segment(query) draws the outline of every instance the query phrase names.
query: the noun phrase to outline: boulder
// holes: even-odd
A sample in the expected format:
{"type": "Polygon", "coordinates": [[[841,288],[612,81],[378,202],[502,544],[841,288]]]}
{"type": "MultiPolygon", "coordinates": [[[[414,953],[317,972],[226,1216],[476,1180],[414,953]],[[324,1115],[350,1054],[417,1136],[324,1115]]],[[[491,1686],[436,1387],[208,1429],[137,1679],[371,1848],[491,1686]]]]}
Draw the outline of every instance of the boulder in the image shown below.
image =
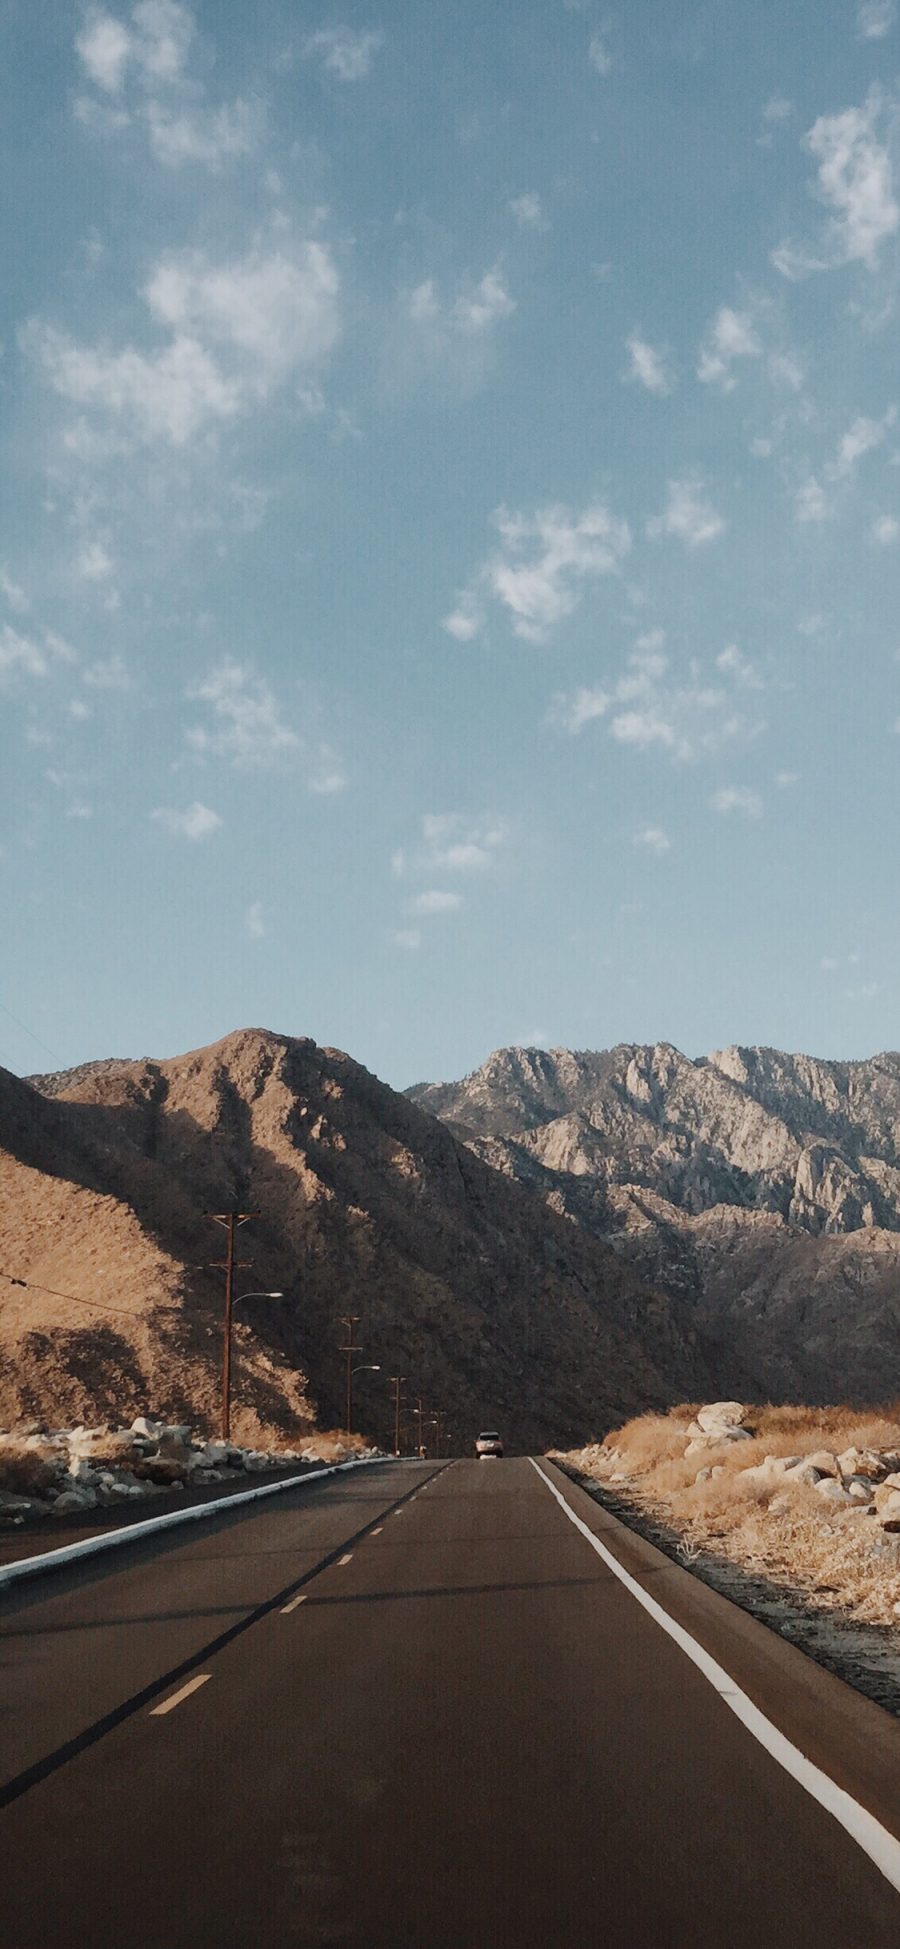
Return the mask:
{"type": "Polygon", "coordinates": [[[96,1491],[92,1488],[80,1487],[63,1491],[56,1499],[53,1505],[53,1514],[59,1514],[86,1510],[96,1506],[98,1499],[96,1491]]]}
{"type": "Polygon", "coordinates": [[[848,1493],[836,1479],[828,1476],[821,1476],[818,1481],[814,1484],[815,1492],[824,1500],[844,1503],[852,1500],[848,1493]]]}
{"type": "Polygon", "coordinates": [[[784,1477],[785,1481],[793,1485],[799,1483],[814,1486],[823,1478],[823,1472],[819,1469],[807,1458],[803,1458],[787,1470],[784,1477]]]}
{"type": "Polygon", "coordinates": [[[704,1432],[718,1431],[722,1427],[740,1428],[747,1410],[741,1403],[732,1401],[723,1401],[701,1407],[698,1411],[696,1421],[704,1432]]]}
{"type": "Polygon", "coordinates": [[[900,1490],[892,1487],[885,1495],[876,1490],[875,1495],[875,1504],[878,1520],[883,1530],[889,1533],[900,1532],[900,1490]]]}

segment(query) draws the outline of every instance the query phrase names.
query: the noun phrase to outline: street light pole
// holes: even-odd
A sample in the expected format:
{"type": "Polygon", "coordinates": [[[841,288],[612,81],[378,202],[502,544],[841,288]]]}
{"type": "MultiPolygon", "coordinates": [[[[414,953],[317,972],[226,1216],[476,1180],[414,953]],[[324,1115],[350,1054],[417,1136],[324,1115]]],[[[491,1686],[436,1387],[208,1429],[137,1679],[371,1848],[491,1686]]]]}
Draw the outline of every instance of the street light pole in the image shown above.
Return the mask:
{"type": "Polygon", "coordinates": [[[422,1421],[423,1407],[421,1397],[418,1396],[415,1411],[417,1419],[417,1452],[421,1457],[422,1441],[422,1421]]]}
{"type": "Polygon", "coordinates": [[[391,1378],[394,1389],[395,1427],[395,1455],[400,1456],[400,1390],[407,1377],[398,1375],[391,1378]]]}
{"type": "Polygon", "coordinates": [[[225,1297],[221,1402],[221,1438],[226,1441],[230,1439],[231,1368],[232,1336],[234,1299],[233,1295],[234,1273],[238,1267],[247,1268],[250,1262],[235,1261],[235,1232],[237,1227],[258,1216],[259,1212],[230,1211],[221,1215],[210,1212],[203,1214],[225,1227],[227,1234],[226,1258],[221,1264],[225,1271],[225,1297]]]}
{"type": "Polygon", "coordinates": [[[348,1343],[339,1349],[346,1354],[346,1417],[345,1428],[348,1435],[352,1432],[352,1380],[353,1376],[352,1361],[354,1353],[362,1351],[362,1347],[353,1345],[354,1329],[359,1323],[361,1316],[340,1316],[341,1322],[345,1326],[348,1343]]]}

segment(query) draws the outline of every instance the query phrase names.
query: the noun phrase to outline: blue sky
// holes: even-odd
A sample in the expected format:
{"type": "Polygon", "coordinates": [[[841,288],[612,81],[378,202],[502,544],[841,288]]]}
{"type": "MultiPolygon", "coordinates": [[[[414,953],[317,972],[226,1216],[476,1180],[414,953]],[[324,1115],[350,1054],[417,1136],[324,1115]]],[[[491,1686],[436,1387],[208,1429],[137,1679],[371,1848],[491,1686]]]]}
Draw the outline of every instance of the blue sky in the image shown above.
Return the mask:
{"type": "Polygon", "coordinates": [[[796,7],[650,0],[631,9],[531,0],[514,9],[427,0],[333,12],[293,0],[91,7],[0,0],[5,245],[0,358],[0,700],[2,739],[0,1061],[22,1073],[104,1054],[171,1054],[252,1023],[342,1046],[395,1085],[460,1074],[511,1041],[587,1047],[665,1038],[694,1055],[736,1040],[853,1057],[896,1046],[900,920],[894,863],[900,714],[900,382],[898,366],[900,32],[893,0],[821,0],[796,7]]]}

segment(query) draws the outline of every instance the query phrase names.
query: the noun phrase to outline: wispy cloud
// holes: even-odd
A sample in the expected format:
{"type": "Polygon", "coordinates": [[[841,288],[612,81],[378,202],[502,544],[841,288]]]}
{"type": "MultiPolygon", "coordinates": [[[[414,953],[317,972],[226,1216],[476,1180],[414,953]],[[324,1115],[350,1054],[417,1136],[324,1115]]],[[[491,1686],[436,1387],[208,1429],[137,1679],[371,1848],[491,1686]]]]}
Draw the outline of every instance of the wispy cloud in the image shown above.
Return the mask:
{"type": "Polygon", "coordinates": [[[579,514],[563,506],[549,506],[530,516],[500,508],[492,518],[500,537],[500,547],[490,555],[443,625],[457,640],[470,640],[484,624],[487,605],[496,601],[511,619],[515,634],[533,642],[543,641],[558,624],[574,612],[588,583],[617,571],[631,544],[628,523],[612,515],[605,504],[594,501],[579,514]]]}
{"type": "Polygon", "coordinates": [[[307,38],[304,51],[307,56],[320,59],[324,68],[342,82],[349,83],[365,79],[371,68],[372,62],[384,38],[381,30],[356,30],[343,26],[335,26],[318,30],[307,38]]]}
{"type": "Polygon", "coordinates": [[[650,392],[661,396],[671,392],[672,384],[663,355],[634,331],[626,342],[630,362],[626,377],[639,382],[650,392]]]}
{"type": "Polygon", "coordinates": [[[0,567],[0,593],[10,609],[18,615],[23,615],[29,612],[31,605],[30,599],[24,588],[14,580],[4,567],[0,567]]]}
{"type": "Polygon", "coordinates": [[[895,0],[860,0],[857,10],[857,31],[859,38],[871,40],[883,39],[891,30],[896,18],[896,7],[895,0]]]}
{"type": "Polygon", "coordinates": [[[186,73],[196,29],[191,9],[172,0],[140,0],[126,20],[96,7],[90,10],[74,45],[86,82],[97,92],[76,98],[75,115],[88,130],[109,136],[135,126],[146,128],[152,153],[162,163],[172,168],[197,163],[217,172],[229,161],[249,154],[257,144],[262,122],[262,105],[238,100],[216,106],[208,105],[203,81],[186,73]]]}
{"type": "Polygon", "coordinates": [[[596,73],[605,78],[612,71],[613,60],[604,31],[596,30],[591,35],[589,42],[588,53],[589,64],[596,73]]]}
{"type": "Polygon", "coordinates": [[[397,850],[392,857],[392,869],[395,877],[401,878],[416,875],[427,877],[443,872],[467,874],[481,874],[494,865],[500,852],[508,843],[511,834],[507,822],[492,815],[471,815],[455,811],[440,814],[426,813],[421,820],[421,838],[414,846],[397,850]]]}
{"type": "Polygon", "coordinates": [[[424,917],[431,917],[459,910],[463,904],[463,896],[456,892],[431,889],[412,896],[408,904],[410,913],[424,917]]]}
{"type": "Polygon", "coordinates": [[[764,808],[761,796],[750,788],[742,786],[729,786],[717,790],[710,799],[711,808],[718,814],[725,816],[737,814],[755,822],[762,817],[764,808]]]}
{"type": "Polygon", "coordinates": [[[871,89],[864,103],[830,116],[820,116],[805,137],[805,147],[818,163],[817,195],[833,212],[817,247],[811,249],[784,243],[771,254],[774,265],[788,278],[797,279],[815,272],[859,261],[870,271],[877,269],[881,246],[900,226],[900,208],[895,197],[891,156],[882,132],[892,110],[880,88],[871,89]]]}
{"type": "Polygon", "coordinates": [[[263,906],[260,901],[255,901],[249,906],[245,918],[246,931],[251,940],[258,940],[263,938],[268,934],[263,906]]]}
{"type": "Polygon", "coordinates": [[[636,751],[657,752],[679,765],[714,753],[735,740],[753,738],[764,728],[758,718],[746,715],[747,693],[763,686],[753,664],[732,644],[716,660],[712,681],[695,659],[682,673],[672,667],[661,629],[640,637],[619,678],[605,686],[585,687],[556,695],[548,715],[548,723],[576,737],[591,723],[604,718],[613,741],[636,751]]]}
{"type": "Polygon", "coordinates": [[[651,853],[657,856],[664,856],[671,848],[671,840],[663,828],[650,825],[643,825],[632,835],[632,843],[637,848],[651,853]]]}
{"type": "Polygon", "coordinates": [[[167,332],[166,340],[152,352],[129,345],[117,350],[104,343],[82,346],[52,325],[34,319],[22,337],[53,389],[70,403],[118,424],[137,440],[183,446],[210,427],[230,419],[266,399],[295,368],[319,364],[331,350],[339,332],[337,271],[326,245],[315,241],[267,253],[254,250],[246,258],[215,263],[200,253],[167,255],[158,261],[143,294],[153,320],[167,332]]]}
{"type": "Polygon", "coordinates": [[[672,536],[691,549],[707,545],[725,531],[726,522],[709,501],[702,480],[696,476],[669,481],[667,492],[667,503],[663,514],[650,520],[647,525],[647,533],[652,538],[672,536]]]}
{"type": "Polygon", "coordinates": [[[732,391],[736,383],[732,368],[737,360],[761,358],[763,349],[760,339],[749,314],[724,305],[717,313],[710,326],[700,353],[697,375],[701,382],[717,384],[723,391],[732,391]]]}
{"type": "Polygon", "coordinates": [[[226,656],[212,669],[204,680],[188,688],[188,699],[208,704],[212,721],[210,725],[194,725],[186,731],[186,742],[198,757],[222,757],[239,769],[269,768],[288,753],[297,753],[301,743],[299,736],[281,717],[279,706],[270,685],[249,666],[226,656]]]}
{"type": "Polygon", "coordinates": [[[149,815],[174,837],[183,837],[195,843],[207,839],[221,827],[223,822],[219,815],[200,801],[195,801],[184,810],[168,807],[158,807],[149,815]]]}
{"type": "Polygon", "coordinates": [[[509,208],[522,229],[536,231],[547,231],[550,227],[541,198],[536,192],[525,192],[509,200],[509,208]]]}

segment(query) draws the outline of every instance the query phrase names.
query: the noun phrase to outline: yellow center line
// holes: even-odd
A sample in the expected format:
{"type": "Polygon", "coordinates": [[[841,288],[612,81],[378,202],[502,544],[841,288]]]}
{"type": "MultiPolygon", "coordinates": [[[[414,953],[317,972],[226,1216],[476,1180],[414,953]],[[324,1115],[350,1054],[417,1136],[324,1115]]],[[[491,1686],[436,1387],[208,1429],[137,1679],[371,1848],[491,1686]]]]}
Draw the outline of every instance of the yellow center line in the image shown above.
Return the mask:
{"type": "Polygon", "coordinates": [[[162,1716],[167,1714],[208,1681],[211,1677],[212,1673],[198,1674],[177,1691],[151,1710],[150,1716],[162,1716]]]}

